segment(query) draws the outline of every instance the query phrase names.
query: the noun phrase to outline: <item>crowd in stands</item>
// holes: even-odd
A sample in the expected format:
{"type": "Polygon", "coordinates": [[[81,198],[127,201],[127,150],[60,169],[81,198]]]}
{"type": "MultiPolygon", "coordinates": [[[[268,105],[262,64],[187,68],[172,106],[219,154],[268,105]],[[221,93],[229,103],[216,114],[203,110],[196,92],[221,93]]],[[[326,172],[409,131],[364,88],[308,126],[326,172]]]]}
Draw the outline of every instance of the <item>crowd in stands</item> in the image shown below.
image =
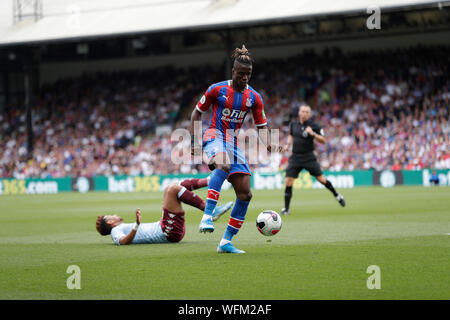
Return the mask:
{"type": "MultiPolygon", "coordinates": [[[[425,168],[450,169],[450,125],[449,120],[450,90],[449,67],[450,47],[419,47],[371,52],[343,53],[338,50],[327,50],[320,54],[309,51],[288,59],[255,60],[251,86],[262,94],[271,129],[279,129],[280,141],[284,144],[289,133],[289,122],[297,120],[297,110],[302,103],[312,105],[314,119],[323,127],[327,140],[325,145],[316,144],[316,153],[322,169],[334,171],[347,170],[415,170],[425,168]]],[[[224,80],[224,67],[203,66],[186,69],[162,68],[144,71],[134,71],[86,75],[82,77],[62,80],[42,88],[33,106],[32,119],[34,139],[32,153],[28,153],[27,145],[26,112],[21,108],[10,108],[0,114],[0,177],[28,178],[73,176],[158,174],[210,172],[205,163],[176,163],[171,159],[174,151],[189,152],[189,142],[171,141],[171,132],[177,128],[188,128],[190,111],[210,84],[224,80]]],[[[276,171],[286,168],[289,153],[265,155],[256,147],[246,147],[247,156],[259,161],[249,161],[253,171],[276,171]]],[[[241,133],[252,134],[252,116],[248,115],[241,133]]],[[[203,116],[204,130],[209,123],[209,116],[203,116]]]]}

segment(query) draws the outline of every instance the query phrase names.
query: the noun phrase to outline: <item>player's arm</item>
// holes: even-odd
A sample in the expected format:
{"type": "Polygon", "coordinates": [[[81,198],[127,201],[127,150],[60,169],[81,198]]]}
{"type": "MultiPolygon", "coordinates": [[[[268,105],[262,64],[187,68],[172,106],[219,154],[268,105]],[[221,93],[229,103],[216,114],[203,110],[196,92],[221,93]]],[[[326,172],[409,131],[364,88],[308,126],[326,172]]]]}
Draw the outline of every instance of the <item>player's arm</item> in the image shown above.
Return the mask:
{"type": "Polygon", "coordinates": [[[323,129],[320,129],[321,134],[320,134],[316,132],[310,127],[309,126],[306,128],[306,132],[310,135],[313,136],[314,140],[320,143],[324,144],[326,143],[326,139],[323,134],[323,129]]]}
{"type": "Polygon", "coordinates": [[[293,137],[290,133],[288,136],[288,140],[285,146],[284,147],[284,151],[287,152],[289,151],[293,143],[293,137]]]}
{"type": "Polygon", "coordinates": [[[272,146],[271,143],[270,138],[272,134],[271,129],[268,128],[267,124],[267,120],[264,111],[264,104],[260,95],[256,95],[255,105],[252,109],[252,113],[255,125],[257,127],[258,135],[261,140],[264,144],[269,152],[271,152],[274,146],[279,153],[283,150],[282,146],[276,145],[272,146]]]}
{"type": "Polygon", "coordinates": [[[130,244],[133,240],[137,232],[139,226],[141,222],[141,213],[139,208],[137,209],[136,210],[136,222],[134,227],[127,235],[122,237],[119,241],[120,245],[126,245],[130,244]]]}
{"type": "Polygon", "coordinates": [[[217,93],[215,88],[210,87],[206,91],[197,104],[191,114],[190,123],[191,147],[191,153],[193,156],[196,152],[195,151],[201,147],[199,139],[198,134],[201,134],[201,128],[200,132],[196,132],[195,127],[197,122],[197,127],[200,121],[200,129],[201,127],[201,120],[202,114],[208,110],[213,103],[215,98],[217,97],[217,93]]]}
{"type": "Polygon", "coordinates": [[[290,151],[291,147],[292,147],[294,139],[293,136],[293,123],[290,123],[289,128],[289,132],[287,144],[284,147],[284,151],[286,152],[290,151]]]}

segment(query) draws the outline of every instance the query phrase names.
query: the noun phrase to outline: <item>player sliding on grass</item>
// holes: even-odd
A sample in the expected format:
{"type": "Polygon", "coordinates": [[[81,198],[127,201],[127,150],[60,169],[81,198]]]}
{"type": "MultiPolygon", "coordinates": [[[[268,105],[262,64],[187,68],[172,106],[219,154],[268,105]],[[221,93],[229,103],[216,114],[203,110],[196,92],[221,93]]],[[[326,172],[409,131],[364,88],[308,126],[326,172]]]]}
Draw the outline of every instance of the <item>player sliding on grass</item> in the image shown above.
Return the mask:
{"type": "MultiPolygon", "coordinates": [[[[184,213],[181,202],[188,204],[203,211],[205,208],[205,202],[191,191],[208,186],[209,177],[202,179],[191,179],[185,180],[178,184],[174,183],[165,188],[163,203],[163,216],[158,222],[148,223],[141,223],[141,214],[140,209],[136,209],[136,223],[124,223],[123,218],[117,215],[106,215],[98,216],[96,223],[96,229],[102,235],[106,235],[110,234],[114,243],[118,245],[153,243],[179,242],[183,239],[185,232],[185,222],[184,213]]],[[[217,206],[212,216],[215,221],[232,207],[233,202],[229,202],[222,206],[217,206]]]]}
{"type": "Polygon", "coordinates": [[[222,185],[226,178],[232,185],[236,195],[236,201],[230,215],[229,223],[217,249],[218,253],[246,253],[234,247],[231,242],[232,238],[237,234],[243,224],[252,195],[250,188],[250,170],[243,153],[237,144],[237,132],[242,125],[248,112],[251,112],[260,137],[270,153],[271,147],[268,142],[268,135],[262,135],[261,130],[267,129],[267,120],[265,116],[263,100],[260,94],[248,85],[252,72],[252,59],[244,44],[241,49],[236,48],[233,55],[234,61],[232,72],[232,79],[214,84],[209,87],[192,112],[190,130],[192,141],[192,154],[200,154],[201,145],[194,134],[195,123],[201,120],[201,116],[212,106],[213,114],[210,125],[203,135],[203,150],[209,159],[209,167],[213,172],[209,183],[205,211],[199,226],[200,232],[214,232],[213,217],[214,209],[219,198],[222,185]]]}

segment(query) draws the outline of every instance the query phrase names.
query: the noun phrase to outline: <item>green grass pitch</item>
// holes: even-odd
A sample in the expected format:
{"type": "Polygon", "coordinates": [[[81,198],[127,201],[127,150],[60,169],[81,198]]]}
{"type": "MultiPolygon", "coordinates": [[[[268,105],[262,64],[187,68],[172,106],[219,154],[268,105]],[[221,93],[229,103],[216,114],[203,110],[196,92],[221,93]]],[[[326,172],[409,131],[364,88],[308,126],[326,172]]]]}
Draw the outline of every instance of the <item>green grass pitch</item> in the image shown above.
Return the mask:
{"type": "MultiPolygon", "coordinates": [[[[102,237],[95,231],[95,219],[98,214],[116,213],[123,216],[126,222],[134,221],[134,209],[140,206],[144,222],[152,222],[160,219],[162,193],[101,193],[22,196],[0,196],[0,299],[259,299],[450,299],[450,188],[398,187],[390,189],[362,187],[342,190],[348,205],[342,209],[327,190],[294,190],[290,216],[283,216],[283,229],[274,237],[263,237],[255,228],[256,215],[265,208],[279,211],[283,203],[283,190],[262,191],[254,190],[246,221],[233,242],[237,247],[246,251],[244,255],[216,254],[216,247],[222,236],[228,220],[228,213],[215,223],[216,231],[211,234],[199,234],[198,228],[201,212],[185,205],[187,229],[185,238],[178,244],[135,245],[119,247],[112,244],[110,236],[102,237]],[[66,272],[69,265],[78,265],[81,271],[81,289],[69,290],[65,284],[70,275],[66,272]],[[380,266],[380,289],[367,289],[367,279],[372,275],[366,272],[370,265],[380,266]]],[[[220,203],[234,199],[233,190],[222,191],[220,203]]],[[[205,197],[205,189],[197,193],[205,197]]]]}

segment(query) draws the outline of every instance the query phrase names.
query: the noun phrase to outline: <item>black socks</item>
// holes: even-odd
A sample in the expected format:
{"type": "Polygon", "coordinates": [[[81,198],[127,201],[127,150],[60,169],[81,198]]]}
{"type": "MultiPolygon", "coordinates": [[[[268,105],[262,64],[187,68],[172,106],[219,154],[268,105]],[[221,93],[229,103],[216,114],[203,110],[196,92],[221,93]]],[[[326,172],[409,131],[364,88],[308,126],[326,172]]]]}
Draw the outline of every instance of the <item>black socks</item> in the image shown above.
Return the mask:
{"type": "Polygon", "coordinates": [[[285,209],[288,210],[289,210],[290,201],[292,196],[292,186],[288,187],[289,186],[286,186],[285,191],[285,209]]]}
{"type": "MultiPolygon", "coordinates": [[[[284,196],[285,206],[284,206],[286,210],[289,210],[290,203],[292,195],[292,186],[288,187],[287,185],[285,188],[285,192],[284,196]]],[[[332,192],[335,197],[338,195],[332,184],[329,180],[326,180],[325,187],[332,192]]]]}
{"type": "Polygon", "coordinates": [[[326,180],[325,187],[331,191],[335,197],[338,195],[338,194],[334,188],[332,184],[329,180],[326,180]]]}

